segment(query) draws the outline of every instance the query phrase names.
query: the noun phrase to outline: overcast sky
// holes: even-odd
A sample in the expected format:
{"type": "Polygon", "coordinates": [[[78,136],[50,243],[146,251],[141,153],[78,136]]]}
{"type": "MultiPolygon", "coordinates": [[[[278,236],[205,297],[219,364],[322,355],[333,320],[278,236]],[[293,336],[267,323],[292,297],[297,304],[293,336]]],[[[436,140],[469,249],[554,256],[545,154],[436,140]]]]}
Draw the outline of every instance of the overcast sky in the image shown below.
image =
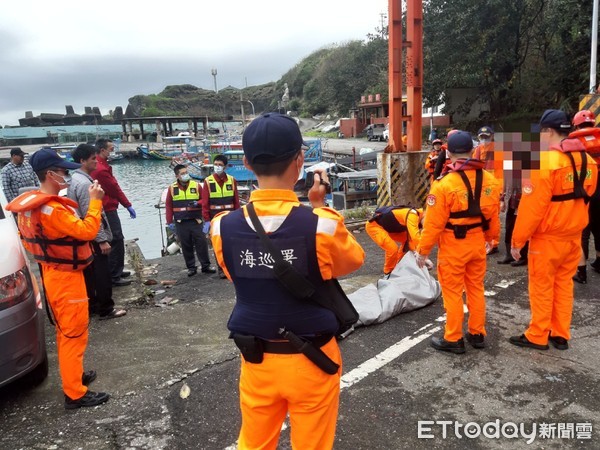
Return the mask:
{"type": "Polygon", "coordinates": [[[98,106],[104,115],[119,105],[125,110],[130,97],[140,94],[158,94],[168,85],[191,84],[206,89],[215,88],[210,69],[217,68],[217,84],[219,89],[229,85],[240,88],[275,81],[302,59],[323,46],[364,39],[381,26],[382,12],[387,14],[388,0],[308,0],[293,2],[282,0],[234,0],[150,2],[104,0],[100,2],[18,0],[3,3],[0,15],[0,125],[17,125],[28,110],[36,116],[43,112],[64,114],[66,105],[72,105],[78,114],[83,114],[85,106],[98,106]]]}

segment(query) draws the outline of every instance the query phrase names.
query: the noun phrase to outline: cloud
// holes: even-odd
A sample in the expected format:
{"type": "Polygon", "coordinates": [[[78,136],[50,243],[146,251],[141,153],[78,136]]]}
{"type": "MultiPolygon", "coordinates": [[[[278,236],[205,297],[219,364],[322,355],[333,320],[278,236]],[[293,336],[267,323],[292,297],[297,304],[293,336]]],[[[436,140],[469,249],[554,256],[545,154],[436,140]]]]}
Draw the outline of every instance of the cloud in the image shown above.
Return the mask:
{"type": "Polygon", "coordinates": [[[31,0],[21,0],[4,9],[0,22],[0,42],[4,43],[0,57],[0,87],[0,125],[16,125],[27,109],[37,115],[43,112],[64,112],[64,105],[73,105],[76,113],[82,113],[85,106],[98,106],[104,114],[118,106],[126,108],[129,98],[135,95],[159,93],[168,85],[191,84],[204,89],[213,89],[214,85],[211,68],[217,68],[217,87],[255,85],[277,80],[303,58],[321,47],[354,39],[362,39],[380,25],[380,13],[387,11],[387,0],[373,0],[368,6],[356,0],[322,2],[310,0],[295,4],[271,0],[256,2],[225,0],[218,2],[197,2],[173,9],[157,8],[135,2],[108,0],[94,4],[69,2],[62,0],[41,3],[31,0]]]}

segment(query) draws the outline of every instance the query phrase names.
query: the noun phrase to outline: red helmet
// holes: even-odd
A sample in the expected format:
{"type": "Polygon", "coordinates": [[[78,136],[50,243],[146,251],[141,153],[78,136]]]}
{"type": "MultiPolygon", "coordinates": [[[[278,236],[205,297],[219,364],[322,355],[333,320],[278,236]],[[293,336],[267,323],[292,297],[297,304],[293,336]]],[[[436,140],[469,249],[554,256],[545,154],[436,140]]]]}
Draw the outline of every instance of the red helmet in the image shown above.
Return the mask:
{"type": "Polygon", "coordinates": [[[591,111],[587,110],[582,110],[578,112],[577,112],[573,118],[572,123],[575,127],[579,126],[585,123],[591,123],[593,127],[595,123],[595,117],[593,113],[591,111]]]}
{"type": "Polygon", "coordinates": [[[432,145],[441,144],[439,145],[443,144],[443,141],[441,139],[436,139],[432,141],[432,145]]]}

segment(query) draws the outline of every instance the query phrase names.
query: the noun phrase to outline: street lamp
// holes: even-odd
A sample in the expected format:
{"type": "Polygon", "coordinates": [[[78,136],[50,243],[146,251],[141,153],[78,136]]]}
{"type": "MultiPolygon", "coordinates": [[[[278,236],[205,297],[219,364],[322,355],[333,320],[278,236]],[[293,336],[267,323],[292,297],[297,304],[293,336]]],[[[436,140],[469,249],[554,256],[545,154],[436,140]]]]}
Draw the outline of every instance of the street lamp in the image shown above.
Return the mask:
{"type": "Polygon", "coordinates": [[[213,76],[214,80],[214,87],[215,93],[218,93],[217,84],[217,78],[216,80],[217,74],[217,70],[216,68],[212,68],[211,71],[211,75],[213,76]]]}
{"type": "Polygon", "coordinates": [[[243,100],[245,101],[249,103],[250,103],[250,104],[252,108],[252,114],[254,118],[255,116],[255,109],[253,103],[249,100],[243,100]]]}

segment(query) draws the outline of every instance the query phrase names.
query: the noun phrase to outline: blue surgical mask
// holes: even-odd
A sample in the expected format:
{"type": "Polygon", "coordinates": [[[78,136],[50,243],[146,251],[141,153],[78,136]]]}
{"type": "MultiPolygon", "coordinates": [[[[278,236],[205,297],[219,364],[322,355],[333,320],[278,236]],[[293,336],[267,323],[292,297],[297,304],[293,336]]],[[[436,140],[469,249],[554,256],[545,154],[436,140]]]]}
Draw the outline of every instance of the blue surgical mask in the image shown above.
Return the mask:
{"type": "Polygon", "coordinates": [[[190,181],[191,178],[189,174],[182,174],[180,177],[180,178],[182,182],[186,182],[190,181]]]}
{"type": "Polygon", "coordinates": [[[224,167],[222,166],[214,166],[214,172],[217,174],[222,174],[224,171],[224,167]]]}

